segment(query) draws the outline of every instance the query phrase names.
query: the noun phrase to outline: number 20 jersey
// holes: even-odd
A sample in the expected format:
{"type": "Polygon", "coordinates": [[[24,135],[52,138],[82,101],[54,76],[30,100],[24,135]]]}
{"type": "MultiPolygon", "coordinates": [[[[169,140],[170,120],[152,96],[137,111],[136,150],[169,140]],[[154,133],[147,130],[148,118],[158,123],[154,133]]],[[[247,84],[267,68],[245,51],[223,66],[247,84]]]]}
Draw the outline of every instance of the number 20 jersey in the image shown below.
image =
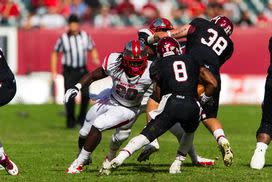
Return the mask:
{"type": "Polygon", "coordinates": [[[233,42],[225,32],[223,28],[205,19],[201,18],[196,18],[190,23],[191,27],[190,28],[187,36],[187,40],[186,51],[190,54],[195,54],[191,56],[197,57],[203,60],[206,65],[210,65],[216,69],[220,70],[219,69],[231,56],[233,52],[233,42]]]}
{"type": "Polygon", "coordinates": [[[117,102],[124,106],[129,107],[135,107],[140,106],[141,102],[143,98],[144,94],[148,89],[151,86],[152,82],[151,77],[150,79],[149,69],[152,62],[148,61],[148,65],[143,74],[142,75],[129,80],[126,74],[122,68],[121,67],[121,63],[122,59],[121,57],[121,53],[112,53],[106,57],[102,65],[102,66],[104,70],[107,75],[111,76],[113,83],[111,95],[117,102]]]}

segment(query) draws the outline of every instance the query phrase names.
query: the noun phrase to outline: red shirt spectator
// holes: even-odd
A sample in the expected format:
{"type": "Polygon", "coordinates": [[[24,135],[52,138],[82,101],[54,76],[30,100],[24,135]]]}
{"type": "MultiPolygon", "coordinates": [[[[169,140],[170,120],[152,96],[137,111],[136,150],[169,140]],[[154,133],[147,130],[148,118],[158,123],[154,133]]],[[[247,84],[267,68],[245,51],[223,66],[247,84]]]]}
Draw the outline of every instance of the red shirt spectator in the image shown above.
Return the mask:
{"type": "Polygon", "coordinates": [[[11,0],[5,0],[0,9],[0,14],[4,16],[5,17],[18,17],[20,15],[18,6],[11,0]]]}
{"type": "Polygon", "coordinates": [[[121,14],[133,14],[135,12],[135,8],[133,4],[128,0],[124,0],[122,3],[117,6],[117,8],[116,8],[118,13],[121,14]]]}
{"type": "Polygon", "coordinates": [[[59,2],[58,0],[42,0],[44,1],[44,5],[48,7],[54,7],[58,6],[59,2]]]}

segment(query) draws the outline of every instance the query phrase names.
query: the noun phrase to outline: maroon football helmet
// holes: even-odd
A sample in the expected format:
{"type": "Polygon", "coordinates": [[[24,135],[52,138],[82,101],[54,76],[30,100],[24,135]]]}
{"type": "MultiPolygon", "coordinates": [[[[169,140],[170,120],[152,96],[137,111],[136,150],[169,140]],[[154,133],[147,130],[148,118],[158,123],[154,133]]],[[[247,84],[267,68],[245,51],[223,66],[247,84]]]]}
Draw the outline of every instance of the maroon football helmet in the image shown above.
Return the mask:
{"type": "Polygon", "coordinates": [[[173,55],[179,55],[181,54],[180,50],[180,46],[179,42],[175,39],[171,37],[164,37],[166,38],[162,38],[158,43],[157,48],[157,57],[159,58],[168,56],[173,55]]]}
{"type": "Polygon", "coordinates": [[[125,47],[123,53],[123,57],[121,65],[125,72],[129,77],[133,77],[135,76],[142,75],[147,66],[147,64],[148,54],[145,46],[144,43],[138,40],[134,40],[129,42],[128,42],[125,47]]]}
{"type": "Polygon", "coordinates": [[[172,30],[173,28],[173,26],[169,20],[165,18],[157,18],[153,20],[149,26],[149,30],[150,29],[155,32],[163,31],[172,30]]]}
{"type": "Polygon", "coordinates": [[[220,16],[222,15],[218,16],[217,16],[211,19],[211,22],[223,28],[227,35],[230,36],[232,34],[233,30],[233,25],[230,19],[225,16],[220,16]]]}

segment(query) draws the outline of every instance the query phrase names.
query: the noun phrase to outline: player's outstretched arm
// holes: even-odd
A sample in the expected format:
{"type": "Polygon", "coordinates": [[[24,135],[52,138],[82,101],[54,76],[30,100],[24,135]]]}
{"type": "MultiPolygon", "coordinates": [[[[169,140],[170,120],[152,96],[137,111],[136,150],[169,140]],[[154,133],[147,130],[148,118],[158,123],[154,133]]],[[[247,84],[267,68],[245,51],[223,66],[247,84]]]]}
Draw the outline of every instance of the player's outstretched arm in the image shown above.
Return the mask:
{"type": "Polygon", "coordinates": [[[159,41],[161,39],[165,37],[172,37],[176,39],[179,39],[187,36],[189,32],[189,30],[191,26],[190,24],[185,24],[187,25],[184,25],[180,27],[170,30],[169,30],[166,32],[155,32],[154,35],[149,36],[148,39],[148,43],[151,44],[152,44],[159,41]]]}
{"type": "Polygon", "coordinates": [[[84,86],[88,86],[94,81],[107,77],[107,76],[103,68],[101,67],[99,67],[92,72],[87,74],[81,79],[79,83],[78,83],[73,87],[67,90],[64,97],[64,103],[66,103],[70,101],[70,99],[74,98],[78,93],[80,89],[84,86]]]}

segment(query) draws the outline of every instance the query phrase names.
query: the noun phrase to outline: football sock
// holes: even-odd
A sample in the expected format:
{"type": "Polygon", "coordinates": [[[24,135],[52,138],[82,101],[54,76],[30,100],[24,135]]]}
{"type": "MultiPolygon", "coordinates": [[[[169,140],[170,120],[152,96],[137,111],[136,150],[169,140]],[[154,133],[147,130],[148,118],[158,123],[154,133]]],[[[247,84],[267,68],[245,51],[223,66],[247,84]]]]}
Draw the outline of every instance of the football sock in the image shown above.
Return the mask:
{"type": "Polygon", "coordinates": [[[268,145],[262,142],[257,142],[256,146],[256,150],[260,151],[261,152],[266,152],[266,151],[268,147],[268,145]]]}
{"type": "Polygon", "coordinates": [[[223,129],[218,129],[213,132],[214,137],[219,145],[221,145],[224,140],[228,140],[225,138],[225,135],[223,129]]]}
{"type": "Polygon", "coordinates": [[[143,147],[144,146],[150,143],[150,141],[143,135],[141,134],[131,139],[129,142],[122,150],[116,158],[118,158],[118,160],[122,162],[136,151],[143,147]]]}
{"type": "Polygon", "coordinates": [[[188,152],[192,147],[194,137],[194,133],[185,133],[181,139],[178,153],[184,156],[186,156],[186,155],[188,152]]]}
{"type": "Polygon", "coordinates": [[[85,147],[83,147],[77,159],[78,159],[78,162],[82,164],[89,159],[89,157],[91,153],[91,152],[86,151],[84,148],[85,147]]]}
{"type": "Polygon", "coordinates": [[[198,156],[194,147],[194,145],[192,145],[192,146],[188,152],[188,154],[190,157],[192,161],[192,162],[197,163],[198,161],[198,156]]]}
{"type": "Polygon", "coordinates": [[[115,159],[116,154],[118,150],[122,144],[122,142],[116,141],[114,138],[113,136],[110,142],[110,149],[108,154],[107,155],[108,160],[111,161],[114,157],[115,159]]]}

